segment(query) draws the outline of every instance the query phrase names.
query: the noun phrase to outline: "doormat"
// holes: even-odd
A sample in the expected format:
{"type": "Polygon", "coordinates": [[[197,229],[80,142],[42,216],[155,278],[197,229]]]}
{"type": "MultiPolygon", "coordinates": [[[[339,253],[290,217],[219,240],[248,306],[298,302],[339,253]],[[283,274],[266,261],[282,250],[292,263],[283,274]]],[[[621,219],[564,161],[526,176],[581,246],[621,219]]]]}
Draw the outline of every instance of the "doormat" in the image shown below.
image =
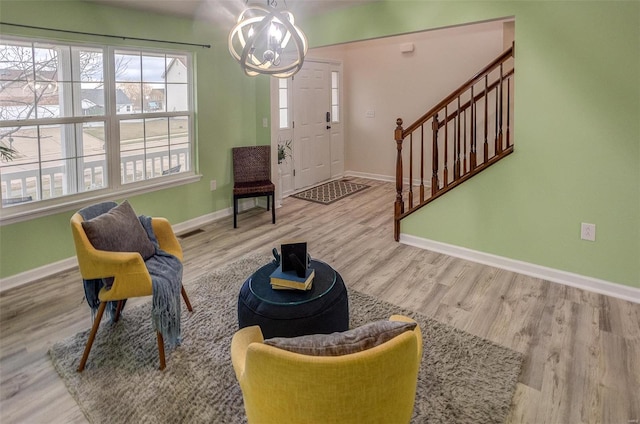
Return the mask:
{"type": "Polygon", "coordinates": [[[368,185],[354,183],[347,180],[336,180],[312,188],[291,196],[293,197],[327,205],[348,196],[363,190],[369,187],[368,185]]]}

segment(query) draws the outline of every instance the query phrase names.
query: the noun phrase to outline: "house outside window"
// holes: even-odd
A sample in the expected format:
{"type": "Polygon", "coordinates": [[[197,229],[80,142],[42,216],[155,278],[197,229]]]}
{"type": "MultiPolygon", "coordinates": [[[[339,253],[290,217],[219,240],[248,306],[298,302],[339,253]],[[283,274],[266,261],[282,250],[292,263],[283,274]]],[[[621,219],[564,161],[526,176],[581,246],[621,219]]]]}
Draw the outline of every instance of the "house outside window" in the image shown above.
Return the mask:
{"type": "Polygon", "coordinates": [[[95,195],[88,193],[106,189],[112,194],[136,186],[157,185],[179,173],[193,174],[193,123],[191,54],[187,52],[131,49],[98,45],[81,45],[13,38],[0,40],[0,146],[13,152],[10,158],[4,157],[0,163],[2,209],[27,204],[43,204],[54,201],[58,204],[95,195]]]}

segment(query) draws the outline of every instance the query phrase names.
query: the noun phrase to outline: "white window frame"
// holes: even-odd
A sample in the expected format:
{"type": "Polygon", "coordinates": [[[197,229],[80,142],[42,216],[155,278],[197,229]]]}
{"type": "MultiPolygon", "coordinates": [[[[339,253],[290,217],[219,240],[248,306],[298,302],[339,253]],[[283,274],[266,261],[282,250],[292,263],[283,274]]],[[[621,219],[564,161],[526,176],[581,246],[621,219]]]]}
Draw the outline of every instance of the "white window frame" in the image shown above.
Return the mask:
{"type": "Polygon", "coordinates": [[[76,209],[92,203],[142,194],[199,181],[202,177],[196,173],[197,166],[195,151],[196,144],[195,133],[195,110],[194,97],[195,85],[193,65],[193,53],[186,50],[178,50],[143,48],[128,46],[113,46],[90,43],[60,42],[56,40],[50,40],[25,37],[1,36],[2,42],[35,43],[96,49],[103,50],[103,65],[105,93],[105,114],[101,116],[80,116],[22,120],[18,121],[0,121],[1,126],[25,126],[51,124],[82,124],[88,122],[104,122],[107,171],[106,187],[99,189],[7,206],[0,205],[0,225],[5,225],[76,209]],[[115,94],[115,69],[114,56],[115,52],[129,51],[143,54],[161,54],[185,56],[187,60],[188,76],[187,84],[188,96],[188,110],[176,112],[159,111],[131,113],[116,113],[115,94]],[[188,163],[185,171],[127,183],[121,182],[120,143],[119,129],[121,121],[129,119],[160,118],[170,119],[177,116],[188,118],[188,163]]]}

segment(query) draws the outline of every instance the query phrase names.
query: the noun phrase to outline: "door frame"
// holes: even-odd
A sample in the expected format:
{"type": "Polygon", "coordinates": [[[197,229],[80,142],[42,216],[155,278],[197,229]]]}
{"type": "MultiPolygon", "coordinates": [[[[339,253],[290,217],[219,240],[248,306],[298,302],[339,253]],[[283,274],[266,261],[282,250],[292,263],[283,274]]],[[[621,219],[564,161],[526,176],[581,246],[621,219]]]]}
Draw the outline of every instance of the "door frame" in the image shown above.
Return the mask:
{"type": "MultiPolygon", "coordinates": [[[[277,205],[281,207],[282,199],[296,193],[295,188],[290,189],[283,193],[280,177],[281,166],[277,162],[278,140],[295,139],[295,130],[291,125],[294,107],[292,78],[288,78],[289,83],[287,93],[289,123],[287,128],[279,129],[279,78],[270,78],[270,99],[272,162],[272,177],[276,185],[276,197],[277,205]]],[[[331,168],[330,179],[341,178],[344,174],[345,152],[344,134],[345,122],[344,107],[345,99],[343,63],[341,60],[324,58],[308,58],[304,61],[325,63],[329,65],[329,90],[331,90],[331,71],[338,71],[338,92],[339,118],[337,123],[332,123],[332,129],[330,137],[331,158],[330,163],[331,168]]],[[[289,166],[291,171],[295,168],[293,150],[284,167],[285,173],[289,166]]],[[[295,181],[291,181],[290,187],[295,187],[295,181]]],[[[296,178],[292,175],[285,178],[296,178]]],[[[332,106],[328,104],[329,110],[332,106]]],[[[292,141],[292,149],[294,144],[292,141]]]]}

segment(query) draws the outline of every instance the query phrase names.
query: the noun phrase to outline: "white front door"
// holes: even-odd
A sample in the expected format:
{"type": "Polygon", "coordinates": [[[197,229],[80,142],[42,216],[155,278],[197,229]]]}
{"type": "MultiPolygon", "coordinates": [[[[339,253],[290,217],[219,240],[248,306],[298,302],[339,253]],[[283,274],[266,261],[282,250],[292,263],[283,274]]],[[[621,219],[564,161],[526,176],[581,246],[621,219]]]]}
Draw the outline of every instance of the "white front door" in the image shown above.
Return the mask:
{"type": "Polygon", "coordinates": [[[331,97],[330,64],[321,62],[305,61],[304,66],[293,78],[293,122],[294,144],[293,149],[295,168],[295,174],[294,178],[296,190],[308,187],[331,178],[331,119],[330,115],[331,107],[331,97]]]}

